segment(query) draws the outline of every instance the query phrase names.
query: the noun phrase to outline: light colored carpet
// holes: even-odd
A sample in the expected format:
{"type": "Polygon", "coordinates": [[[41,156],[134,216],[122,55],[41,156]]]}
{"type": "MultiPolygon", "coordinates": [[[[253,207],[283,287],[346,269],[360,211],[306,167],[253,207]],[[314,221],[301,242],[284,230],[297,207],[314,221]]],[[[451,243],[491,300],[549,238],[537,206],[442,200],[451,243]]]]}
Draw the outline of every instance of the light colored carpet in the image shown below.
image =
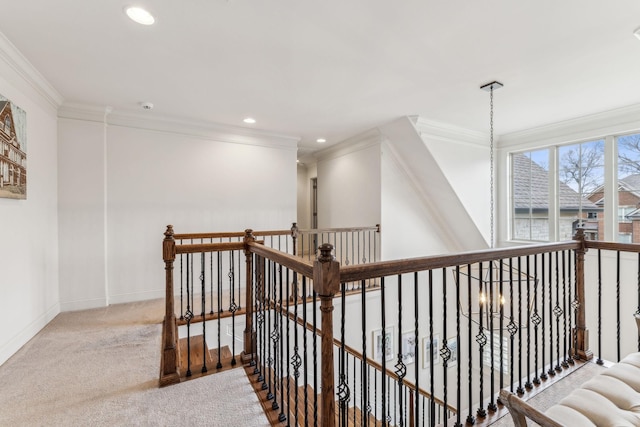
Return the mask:
{"type": "Polygon", "coordinates": [[[171,426],[180,425],[203,426],[269,426],[268,421],[243,369],[235,369],[160,389],[158,385],[161,325],[163,301],[156,300],[145,302],[115,305],[104,308],[60,314],[35,337],[0,367],[0,426],[171,426]]]}

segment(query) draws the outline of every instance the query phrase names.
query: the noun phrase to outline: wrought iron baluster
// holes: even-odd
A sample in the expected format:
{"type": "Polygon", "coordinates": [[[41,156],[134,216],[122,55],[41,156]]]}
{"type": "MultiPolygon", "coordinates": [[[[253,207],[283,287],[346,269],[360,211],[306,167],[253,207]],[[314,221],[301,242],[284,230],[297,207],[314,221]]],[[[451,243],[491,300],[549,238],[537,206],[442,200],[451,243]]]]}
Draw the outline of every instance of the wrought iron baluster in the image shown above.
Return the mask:
{"type": "Polygon", "coordinates": [[[304,415],[305,425],[309,425],[309,416],[308,412],[309,408],[308,395],[308,348],[307,327],[306,329],[307,321],[307,287],[305,282],[304,284],[305,277],[303,276],[302,312],[303,320],[302,326],[303,340],[303,369],[304,373],[303,384],[304,415]]]}
{"type": "Polygon", "coordinates": [[[216,369],[222,369],[221,356],[221,323],[222,301],[222,271],[221,267],[222,261],[222,253],[218,251],[217,275],[218,279],[217,286],[217,303],[218,307],[217,314],[217,360],[216,369]]]}
{"type": "Polygon", "coordinates": [[[538,373],[538,327],[541,320],[538,311],[538,255],[534,255],[534,296],[533,300],[534,308],[533,314],[530,319],[534,326],[534,377],[533,382],[536,386],[540,384],[540,379],[538,373]]]}
{"type": "Polygon", "coordinates": [[[187,304],[186,311],[184,316],[187,322],[187,369],[186,376],[189,377],[192,375],[191,368],[191,362],[190,329],[191,321],[193,317],[193,313],[191,309],[190,300],[190,277],[189,261],[192,256],[191,254],[187,254],[187,259],[186,292],[186,296],[187,304]]]}
{"type": "Polygon", "coordinates": [[[476,337],[476,341],[479,346],[479,365],[480,369],[479,380],[479,406],[476,412],[476,416],[479,418],[484,418],[487,414],[484,408],[484,396],[483,392],[484,386],[483,359],[484,347],[487,342],[487,338],[484,332],[483,320],[484,312],[483,314],[484,297],[482,292],[483,264],[481,261],[479,264],[479,276],[480,280],[479,287],[479,332],[476,337]]]}
{"type": "Polygon", "coordinates": [[[545,380],[548,378],[545,369],[546,364],[545,363],[546,345],[545,332],[545,302],[545,290],[546,288],[544,280],[547,277],[545,267],[545,256],[544,252],[541,256],[541,275],[540,273],[541,281],[540,285],[541,293],[541,297],[540,301],[541,309],[541,320],[540,324],[542,325],[541,332],[541,368],[540,379],[545,380]]]}
{"type": "MultiPolygon", "coordinates": [[[[402,352],[402,275],[398,275],[397,279],[398,281],[397,287],[398,291],[398,347],[397,358],[398,360],[395,366],[395,372],[398,377],[397,382],[397,404],[396,409],[402,413],[404,406],[403,397],[402,395],[404,382],[404,378],[406,375],[406,365],[404,364],[402,352]]],[[[402,427],[402,419],[400,424],[402,427]]]]}
{"type": "Polygon", "coordinates": [[[621,346],[620,342],[621,338],[620,332],[621,318],[620,293],[620,284],[621,280],[620,275],[620,253],[619,249],[616,253],[616,333],[617,339],[616,343],[617,355],[617,362],[621,361],[621,346]]]}
{"type": "Polygon", "coordinates": [[[517,313],[518,319],[517,323],[518,329],[517,328],[518,338],[518,380],[519,384],[517,388],[518,394],[524,394],[524,390],[522,382],[522,376],[523,378],[522,369],[522,321],[521,317],[522,307],[522,266],[521,259],[520,255],[517,259],[518,271],[518,302],[517,313]]]}
{"type": "MultiPolygon", "coordinates": [[[[284,350],[283,321],[288,318],[284,316],[283,307],[284,306],[283,299],[283,276],[282,265],[278,265],[278,275],[279,295],[278,299],[279,303],[279,326],[278,339],[280,346],[279,355],[280,387],[280,407],[281,411],[278,418],[280,422],[284,422],[287,418],[284,412],[285,411],[284,396],[284,350]]],[[[280,237],[277,242],[280,244],[280,237]]],[[[285,287],[288,288],[288,281],[285,287]]]]}
{"type": "MultiPolygon", "coordinates": [[[[472,395],[473,391],[472,384],[472,366],[473,362],[472,351],[473,346],[472,345],[472,307],[471,264],[467,264],[467,312],[469,313],[468,320],[468,377],[467,379],[469,384],[468,393],[468,403],[469,412],[466,419],[466,424],[475,424],[475,418],[472,412],[473,404],[472,395]]],[[[479,362],[482,363],[482,357],[479,362]]]]}
{"type": "Polygon", "coordinates": [[[347,410],[348,409],[347,405],[350,398],[350,390],[347,381],[346,370],[347,366],[345,340],[346,307],[346,284],[341,282],[341,305],[340,328],[340,333],[339,372],[338,394],[340,415],[339,420],[340,426],[346,427],[348,415],[347,410]]]}
{"type": "Polygon", "coordinates": [[[213,258],[214,254],[212,251],[210,254],[210,296],[209,294],[210,300],[210,313],[208,314],[212,315],[214,314],[213,305],[213,285],[214,281],[213,266],[213,258]]]}
{"type": "MultiPolygon", "coordinates": [[[[460,266],[458,265],[455,270],[456,278],[455,282],[456,290],[456,341],[457,345],[456,352],[457,365],[456,378],[456,421],[453,427],[462,427],[461,418],[461,413],[460,408],[462,407],[461,396],[461,367],[462,363],[461,354],[461,320],[460,318],[461,308],[459,303],[461,294],[460,291],[460,266]]],[[[416,344],[416,392],[416,402],[417,402],[419,397],[419,391],[417,361],[418,349],[416,344]]],[[[417,272],[416,275],[416,308],[416,342],[418,339],[418,313],[417,282],[417,272]]],[[[416,403],[416,418],[417,420],[418,412],[418,404],[416,403]]]]}
{"type": "Polygon", "coordinates": [[[602,365],[604,364],[602,357],[602,344],[601,340],[602,336],[601,332],[602,320],[602,270],[601,255],[601,251],[602,250],[598,249],[597,256],[598,280],[598,337],[598,358],[596,362],[597,364],[602,365]]]}
{"type": "MultiPolygon", "coordinates": [[[[552,283],[553,285],[553,263],[552,258],[553,254],[549,252],[549,277],[548,279],[549,303],[548,307],[549,313],[549,368],[547,372],[550,376],[555,376],[555,371],[553,367],[553,314],[554,314],[552,298],[553,292],[552,283]]],[[[557,262],[556,265],[557,268],[557,262]]]]}
{"type": "Polygon", "coordinates": [[[203,365],[201,369],[202,374],[207,372],[206,359],[207,352],[206,338],[206,326],[205,315],[206,305],[205,274],[205,254],[203,251],[201,254],[201,273],[200,277],[201,285],[201,307],[202,329],[202,338],[203,360],[203,365]]]}
{"type": "Polygon", "coordinates": [[[364,285],[364,279],[361,285],[361,327],[362,349],[361,374],[361,385],[360,389],[361,395],[361,425],[364,425],[364,417],[368,407],[368,395],[363,394],[363,388],[367,382],[367,374],[366,370],[367,362],[367,339],[366,312],[367,314],[366,305],[366,289],[364,285]]]}
{"type": "MultiPolygon", "coordinates": [[[[381,414],[382,417],[387,417],[387,412],[388,405],[387,396],[388,396],[387,387],[388,382],[384,380],[387,378],[386,369],[386,358],[385,347],[383,344],[382,348],[383,350],[381,363],[382,367],[381,376],[381,399],[382,403],[381,414]]],[[[386,332],[385,287],[385,277],[381,277],[381,305],[380,310],[381,316],[382,340],[386,336],[386,332]]]]}
{"type": "Polygon", "coordinates": [[[229,283],[231,294],[231,303],[229,309],[232,315],[232,356],[231,365],[234,366],[236,365],[235,338],[235,314],[238,309],[235,298],[235,280],[234,261],[234,257],[235,251],[230,251],[230,261],[231,269],[229,273],[229,277],[230,283],[229,283]]]}
{"type": "Polygon", "coordinates": [[[494,298],[494,264],[492,260],[488,264],[488,272],[489,312],[488,310],[489,318],[489,325],[490,334],[489,338],[490,352],[490,401],[487,408],[489,411],[493,412],[497,411],[497,406],[494,400],[495,394],[495,387],[494,344],[494,308],[493,304],[494,298]]]}
{"type": "MultiPolygon", "coordinates": [[[[500,296],[499,315],[499,352],[500,374],[500,389],[504,389],[504,368],[505,364],[504,357],[504,260],[500,258],[499,263],[499,292],[500,296]]],[[[502,403],[499,398],[498,397],[498,402],[502,403]]]]}
{"type": "Polygon", "coordinates": [[[314,426],[317,426],[318,422],[318,399],[317,399],[319,387],[318,386],[318,366],[319,364],[317,352],[317,333],[315,332],[317,329],[317,294],[314,289],[312,296],[312,304],[313,312],[312,316],[313,330],[314,331],[312,336],[313,346],[313,370],[314,374],[313,377],[314,383],[313,410],[314,422],[314,426]]]}
{"type": "MultiPolygon", "coordinates": [[[[429,326],[429,337],[430,341],[429,350],[429,357],[430,365],[429,363],[430,375],[430,399],[429,403],[431,416],[433,413],[433,409],[435,406],[435,402],[434,398],[435,394],[435,385],[434,381],[435,371],[434,366],[435,362],[434,357],[434,347],[436,344],[434,340],[434,329],[433,284],[433,271],[428,269],[428,300],[429,320],[428,318],[429,326]]],[[[435,419],[432,415],[430,418],[430,426],[435,427],[435,419]]]]}
{"type": "MultiPolygon", "coordinates": [[[[286,381],[287,389],[286,391],[287,395],[286,401],[287,403],[287,408],[289,408],[291,403],[291,364],[289,363],[290,359],[291,337],[290,324],[291,320],[289,316],[291,299],[289,282],[290,284],[290,271],[288,267],[286,270],[286,312],[287,316],[285,317],[286,323],[286,337],[287,341],[286,350],[286,367],[287,373],[286,372],[287,383],[286,381]]],[[[291,425],[290,424],[290,417],[287,417],[287,426],[291,425]]],[[[298,274],[294,271],[293,274],[295,276],[298,274]]]]}
{"type": "Polygon", "coordinates": [[[267,283],[265,284],[266,296],[266,322],[265,335],[267,355],[267,391],[266,399],[269,400],[275,399],[272,388],[273,384],[273,365],[272,348],[273,348],[271,335],[272,331],[273,297],[272,295],[274,262],[270,260],[267,263],[267,271],[265,275],[267,283]]]}
{"type": "Polygon", "coordinates": [[[418,272],[414,272],[414,346],[415,374],[415,379],[414,377],[416,394],[415,403],[415,419],[419,419],[419,396],[418,392],[420,389],[418,364],[420,363],[420,357],[421,353],[419,347],[419,290],[418,285],[419,281],[418,272]]]}
{"type": "MultiPolygon", "coordinates": [[[[526,297],[527,315],[526,313],[527,325],[526,342],[527,346],[526,355],[526,364],[527,380],[525,384],[525,388],[530,391],[533,387],[531,380],[531,351],[530,328],[528,324],[531,318],[531,285],[530,280],[531,276],[530,265],[530,257],[531,256],[527,255],[526,260],[526,289],[527,287],[526,297]]],[[[522,323],[520,325],[522,328],[522,323]]]]}
{"type": "Polygon", "coordinates": [[[577,314],[578,303],[577,299],[573,299],[572,294],[575,284],[575,278],[576,274],[575,269],[575,252],[569,249],[568,256],[568,274],[569,280],[568,293],[569,293],[567,302],[568,304],[568,329],[566,333],[569,338],[569,347],[568,364],[575,365],[574,352],[577,347],[576,337],[573,333],[572,322],[572,311],[577,314]],[[573,269],[572,266],[572,260],[574,260],[573,265],[573,269]]]}
{"type": "Polygon", "coordinates": [[[442,268],[442,291],[443,325],[443,343],[440,351],[440,355],[443,361],[443,398],[444,406],[447,407],[448,397],[448,379],[447,375],[448,371],[448,364],[451,357],[451,351],[448,345],[447,338],[447,322],[448,318],[447,313],[447,291],[446,268],[442,268]]]}
{"type": "MultiPolygon", "coordinates": [[[[300,354],[299,356],[298,337],[298,331],[299,327],[297,323],[298,319],[298,309],[300,301],[298,294],[297,274],[294,274],[294,326],[295,329],[294,334],[294,353],[291,362],[294,369],[294,376],[295,386],[294,390],[295,394],[294,409],[294,416],[295,420],[294,425],[299,425],[299,398],[298,381],[300,374],[299,370],[302,364],[300,354]]],[[[303,280],[302,287],[306,288],[305,278],[303,275],[303,280]]]]}
{"type": "Polygon", "coordinates": [[[184,286],[183,279],[184,275],[183,274],[183,259],[185,255],[186,254],[181,254],[180,257],[180,320],[184,320],[184,313],[183,294],[183,290],[184,286]]]}
{"type": "Polygon", "coordinates": [[[566,275],[567,271],[566,264],[567,251],[562,251],[562,281],[563,293],[562,297],[563,325],[563,330],[564,360],[562,363],[562,368],[569,368],[568,358],[569,359],[568,345],[567,324],[567,296],[566,275]]]}
{"type": "Polygon", "coordinates": [[[509,318],[509,322],[507,328],[509,334],[510,342],[510,369],[509,371],[512,378],[511,383],[510,389],[513,394],[515,392],[514,387],[514,381],[513,379],[515,370],[514,367],[514,357],[515,359],[514,351],[515,347],[514,344],[514,337],[516,332],[518,328],[515,324],[513,314],[514,314],[513,299],[514,301],[513,282],[513,259],[509,257],[509,303],[510,307],[509,318]]]}
{"type": "Polygon", "coordinates": [[[559,299],[560,301],[559,293],[560,289],[559,268],[559,253],[557,250],[555,253],[556,262],[555,266],[556,278],[556,303],[553,311],[556,318],[556,365],[555,369],[557,373],[562,371],[560,364],[560,317],[562,314],[562,310],[559,305],[559,299]]]}
{"type": "MultiPolygon", "coordinates": [[[[636,315],[640,315],[640,253],[638,253],[637,272],[637,309],[635,313],[636,315]]],[[[638,350],[640,353],[640,335],[639,333],[638,340],[638,350]]]]}

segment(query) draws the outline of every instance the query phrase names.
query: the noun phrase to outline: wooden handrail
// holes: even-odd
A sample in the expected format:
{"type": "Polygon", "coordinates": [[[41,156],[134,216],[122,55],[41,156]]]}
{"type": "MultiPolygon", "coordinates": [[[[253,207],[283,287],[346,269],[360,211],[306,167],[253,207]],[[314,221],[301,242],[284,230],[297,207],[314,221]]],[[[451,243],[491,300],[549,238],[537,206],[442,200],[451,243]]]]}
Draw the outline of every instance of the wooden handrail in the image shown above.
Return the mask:
{"type": "Polygon", "coordinates": [[[369,231],[373,231],[380,232],[380,224],[375,226],[357,227],[335,228],[311,229],[297,229],[297,232],[301,234],[312,234],[331,233],[348,232],[369,231]]]}
{"type": "Polygon", "coordinates": [[[276,262],[288,268],[309,278],[313,277],[313,264],[303,259],[265,246],[256,242],[249,242],[247,245],[249,251],[258,255],[264,258],[267,258],[276,262]]]}
{"type": "Polygon", "coordinates": [[[585,247],[588,249],[597,249],[617,251],[625,252],[629,252],[640,253],[640,244],[611,242],[597,241],[585,240],[585,247]]]}
{"type": "Polygon", "coordinates": [[[450,255],[440,255],[407,259],[390,261],[382,261],[356,265],[342,266],[340,270],[340,283],[346,283],[386,276],[410,273],[418,271],[431,270],[442,268],[517,257],[522,256],[579,248],[579,243],[575,241],[524,246],[501,249],[491,249],[466,252],[450,255]]]}
{"type": "MultiPolygon", "coordinates": [[[[243,238],[246,234],[243,232],[213,232],[209,233],[205,232],[206,233],[191,233],[175,234],[174,237],[175,240],[203,239],[234,238],[243,238]]],[[[253,236],[257,237],[262,236],[291,235],[291,230],[269,230],[267,231],[252,231],[253,236]]]]}

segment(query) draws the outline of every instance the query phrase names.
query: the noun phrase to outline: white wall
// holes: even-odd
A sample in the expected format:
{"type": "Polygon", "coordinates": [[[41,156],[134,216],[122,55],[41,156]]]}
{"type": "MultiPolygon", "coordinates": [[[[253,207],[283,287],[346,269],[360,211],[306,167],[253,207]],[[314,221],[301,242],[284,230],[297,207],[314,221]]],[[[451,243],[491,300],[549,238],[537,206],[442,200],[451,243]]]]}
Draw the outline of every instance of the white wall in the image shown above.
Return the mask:
{"type": "MultiPolygon", "coordinates": [[[[65,168],[65,182],[85,181],[74,186],[78,198],[90,200],[82,207],[86,212],[77,213],[78,204],[71,196],[60,200],[61,234],[65,242],[80,241],[83,245],[61,244],[61,264],[64,268],[63,301],[64,308],[78,309],[105,303],[118,303],[164,296],[164,274],[161,245],[166,225],[172,224],[176,233],[211,231],[241,231],[247,228],[260,229],[287,229],[296,217],[296,140],[272,137],[222,134],[217,130],[209,130],[176,124],[172,129],[166,129],[166,124],[114,115],[106,118],[105,151],[101,151],[99,133],[104,131],[104,125],[76,119],[62,121],[60,145],[71,148],[83,145],[95,168],[85,180],[82,170],[73,168],[73,157],[61,159],[61,168],[65,168]],[[85,277],[91,277],[96,281],[86,288],[85,277]],[[76,228],[74,219],[79,217],[83,226],[76,228]],[[105,181],[101,177],[101,165],[105,165],[105,181]],[[90,235],[82,234],[94,228],[90,235]]],[[[69,108],[62,115],[81,117],[81,113],[69,108]]]]}
{"type": "Polygon", "coordinates": [[[107,302],[106,287],[105,242],[105,179],[104,144],[105,125],[101,122],[61,118],[58,125],[59,141],[58,157],[59,161],[59,221],[60,233],[59,237],[60,259],[60,297],[63,311],[70,310],[105,306],[107,302]],[[63,256],[66,254],[77,254],[74,256],[63,256]]]}
{"type": "Polygon", "coordinates": [[[337,146],[320,153],[317,165],[318,189],[318,227],[323,228],[373,226],[380,223],[381,215],[381,150],[377,131],[358,136],[337,146]]]}
{"type": "Polygon", "coordinates": [[[56,103],[61,101],[60,97],[0,32],[0,93],[25,111],[27,123],[27,200],[0,199],[0,217],[2,221],[2,243],[0,247],[0,356],[0,365],[4,362],[53,318],[59,313],[58,273],[57,158],[57,134],[56,103]]]}

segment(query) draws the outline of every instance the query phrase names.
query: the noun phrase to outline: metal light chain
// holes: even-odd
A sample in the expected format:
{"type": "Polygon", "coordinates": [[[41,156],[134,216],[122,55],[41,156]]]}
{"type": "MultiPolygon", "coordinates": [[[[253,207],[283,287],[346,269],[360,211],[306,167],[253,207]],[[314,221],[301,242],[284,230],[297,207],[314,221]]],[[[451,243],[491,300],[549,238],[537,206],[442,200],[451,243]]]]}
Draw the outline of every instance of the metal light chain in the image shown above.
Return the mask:
{"type": "Polygon", "coordinates": [[[494,247],[494,130],[493,113],[494,109],[493,92],[493,85],[491,85],[490,94],[490,246],[492,250],[494,247]]]}

